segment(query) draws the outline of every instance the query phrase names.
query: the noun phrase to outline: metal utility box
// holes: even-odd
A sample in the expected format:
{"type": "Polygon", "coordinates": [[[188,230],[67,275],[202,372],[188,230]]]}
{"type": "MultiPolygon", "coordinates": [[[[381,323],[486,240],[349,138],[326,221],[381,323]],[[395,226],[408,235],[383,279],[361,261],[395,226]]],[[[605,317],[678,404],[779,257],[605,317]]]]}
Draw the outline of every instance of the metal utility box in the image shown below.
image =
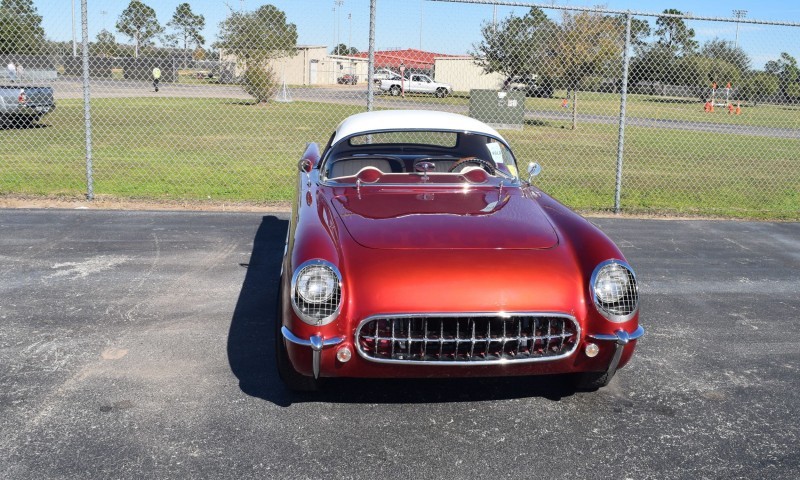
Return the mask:
{"type": "Polygon", "coordinates": [[[497,129],[523,129],[525,110],[524,104],[525,94],[521,91],[504,91],[477,89],[472,89],[470,93],[469,116],[488,124],[497,129]]]}

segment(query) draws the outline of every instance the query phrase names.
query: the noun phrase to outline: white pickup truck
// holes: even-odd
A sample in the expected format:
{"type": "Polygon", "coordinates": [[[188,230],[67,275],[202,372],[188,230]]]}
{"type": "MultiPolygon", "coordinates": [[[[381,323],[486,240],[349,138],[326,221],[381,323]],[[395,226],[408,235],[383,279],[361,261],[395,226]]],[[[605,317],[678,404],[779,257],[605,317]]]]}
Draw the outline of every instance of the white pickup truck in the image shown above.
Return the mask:
{"type": "Polygon", "coordinates": [[[448,84],[435,82],[429,76],[421,74],[412,74],[402,80],[398,78],[381,80],[380,89],[394,96],[399,96],[402,92],[432,94],[439,98],[446,97],[452,93],[452,86],[448,84]]]}
{"type": "Polygon", "coordinates": [[[0,125],[5,124],[15,126],[26,126],[35,122],[43,116],[56,108],[52,88],[48,87],[20,85],[0,85],[0,125]]]}

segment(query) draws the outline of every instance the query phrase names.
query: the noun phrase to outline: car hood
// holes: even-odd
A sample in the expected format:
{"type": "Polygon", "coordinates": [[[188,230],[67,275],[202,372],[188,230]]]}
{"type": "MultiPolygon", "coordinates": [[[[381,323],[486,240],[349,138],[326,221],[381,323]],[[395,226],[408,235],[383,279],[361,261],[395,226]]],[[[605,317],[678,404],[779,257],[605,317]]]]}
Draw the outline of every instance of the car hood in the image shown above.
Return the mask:
{"type": "Polygon", "coordinates": [[[519,189],[509,189],[503,192],[497,189],[482,189],[420,192],[416,191],[371,191],[363,187],[360,193],[355,191],[335,196],[332,202],[346,229],[357,243],[367,248],[382,249],[542,249],[554,247],[558,242],[558,237],[541,208],[534,200],[523,195],[519,189]]]}

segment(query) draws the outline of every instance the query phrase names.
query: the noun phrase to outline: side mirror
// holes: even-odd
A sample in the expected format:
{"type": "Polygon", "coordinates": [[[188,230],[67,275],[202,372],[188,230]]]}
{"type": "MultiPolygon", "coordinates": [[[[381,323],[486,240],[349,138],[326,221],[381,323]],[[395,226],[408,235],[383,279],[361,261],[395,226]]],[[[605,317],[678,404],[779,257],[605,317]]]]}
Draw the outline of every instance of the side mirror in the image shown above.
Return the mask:
{"type": "Polygon", "coordinates": [[[313,163],[310,159],[306,158],[302,158],[298,163],[298,168],[301,173],[306,173],[306,174],[310,173],[313,168],[313,163]]]}
{"type": "Polygon", "coordinates": [[[318,144],[311,142],[306,144],[306,149],[301,158],[299,165],[300,171],[308,173],[312,170],[320,158],[320,154],[318,144]],[[307,161],[309,166],[304,166],[307,161]]]}
{"type": "Polygon", "coordinates": [[[528,166],[527,171],[529,175],[528,183],[531,183],[533,177],[538,176],[541,172],[542,168],[539,164],[535,162],[531,162],[528,166]]]}

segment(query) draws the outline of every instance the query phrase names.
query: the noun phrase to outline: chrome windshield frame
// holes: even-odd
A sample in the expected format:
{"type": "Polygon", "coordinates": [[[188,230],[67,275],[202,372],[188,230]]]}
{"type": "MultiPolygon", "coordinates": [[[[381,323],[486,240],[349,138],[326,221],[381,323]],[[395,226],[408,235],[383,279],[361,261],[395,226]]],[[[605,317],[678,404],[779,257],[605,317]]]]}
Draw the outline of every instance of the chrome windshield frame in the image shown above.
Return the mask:
{"type": "MultiPolygon", "coordinates": [[[[319,179],[319,185],[337,187],[357,187],[356,181],[350,182],[340,182],[324,177],[323,173],[333,151],[338,145],[349,144],[351,138],[375,134],[412,132],[450,133],[472,135],[478,135],[492,139],[501,144],[507,149],[514,161],[514,167],[517,171],[517,176],[496,175],[496,176],[505,187],[522,186],[522,180],[519,173],[519,162],[510,145],[501,137],[485,132],[469,130],[439,129],[434,130],[428,129],[381,129],[358,132],[343,138],[336,142],[328,145],[315,167],[320,172],[319,179]]],[[[427,184],[387,183],[361,183],[361,186],[390,186],[397,187],[404,186],[423,187],[436,186],[446,187],[460,186],[482,186],[487,184],[474,184],[467,181],[460,182],[427,184]]],[[[449,148],[433,145],[428,145],[433,148],[449,148]]],[[[397,153],[387,152],[381,155],[394,155],[397,153]]],[[[416,175],[412,172],[405,172],[409,175],[416,175]]],[[[420,147],[425,147],[425,144],[419,144],[420,147]]]]}

